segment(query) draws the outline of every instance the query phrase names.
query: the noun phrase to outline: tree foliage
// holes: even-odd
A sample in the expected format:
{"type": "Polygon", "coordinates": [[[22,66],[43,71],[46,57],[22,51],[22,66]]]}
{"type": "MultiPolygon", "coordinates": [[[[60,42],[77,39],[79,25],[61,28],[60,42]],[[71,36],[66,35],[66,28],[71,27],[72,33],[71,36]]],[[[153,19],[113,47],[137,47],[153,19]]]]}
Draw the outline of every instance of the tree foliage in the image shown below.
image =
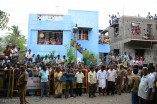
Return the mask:
{"type": "Polygon", "coordinates": [[[68,57],[66,65],[68,63],[69,63],[73,64],[71,65],[74,66],[76,59],[74,52],[74,48],[72,46],[68,47],[66,44],[65,48],[67,49],[67,59],[68,57]]]}
{"type": "Polygon", "coordinates": [[[12,32],[4,38],[4,42],[5,40],[6,44],[11,45],[15,45],[16,47],[22,49],[20,50],[25,50],[25,46],[26,42],[25,36],[21,35],[21,31],[19,30],[18,26],[12,26],[11,29],[12,32]]]}
{"type": "Polygon", "coordinates": [[[84,65],[90,66],[94,66],[98,63],[97,62],[96,58],[93,53],[86,50],[86,51],[83,52],[83,57],[84,65]]]}
{"type": "Polygon", "coordinates": [[[9,14],[7,14],[7,13],[2,11],[1,9],[0,12],[0,30],[6,29],[7,28],[7,24],[9,20],[9,14]]]}

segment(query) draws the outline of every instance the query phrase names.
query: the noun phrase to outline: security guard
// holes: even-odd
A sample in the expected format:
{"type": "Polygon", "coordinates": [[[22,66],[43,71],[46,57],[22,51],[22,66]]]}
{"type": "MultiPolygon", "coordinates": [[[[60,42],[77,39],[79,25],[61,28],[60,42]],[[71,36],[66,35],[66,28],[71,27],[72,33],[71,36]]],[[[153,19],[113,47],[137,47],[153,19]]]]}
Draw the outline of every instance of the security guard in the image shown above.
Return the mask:
{"type": "Polygon", "coordinates": [[[21,74],[18,80],[17,86],[19,91],[20,103],[21,104],[29,104],[26,100],[25,98],[26,94],[26,87],[28,79],[28,72],[26,70],[26,66],[21,66],[20,68],[22,73],[21,74]]]}

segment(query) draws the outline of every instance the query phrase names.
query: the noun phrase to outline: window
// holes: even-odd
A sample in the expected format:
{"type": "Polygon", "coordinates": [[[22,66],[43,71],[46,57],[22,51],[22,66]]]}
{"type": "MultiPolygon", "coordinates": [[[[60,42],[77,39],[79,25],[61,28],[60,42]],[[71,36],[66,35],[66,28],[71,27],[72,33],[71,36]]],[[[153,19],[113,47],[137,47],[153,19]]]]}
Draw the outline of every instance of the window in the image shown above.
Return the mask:
{"type": "Polygon", "coordinates": [[[79,40],[88,40],[88,30],[79,30],[78,39],[79,40]]]}
{"type": "Polygon", "coordinates": [[[152,35],[152,24],[147,24],[147,35],[150,35],[148,36],[152,35]]]}
{"type": "Polygon", "coordinates": [[[117,36],[119,35],[119,29],[120,28],[116,27],[114,29],[114,35],[117,36]]]}
{"type": "Polygon", "coordinates": [[[131,23],[131,31],[133,35],[140,35],[141,31],[140,27],[140,23],[131,23]]]}
{"type": "Polygon", "coordinates": [[[54,45],[62,45],[63,43],[63,31],[38,31],[38,39],[37,44],[41,44],[54,45]]]}

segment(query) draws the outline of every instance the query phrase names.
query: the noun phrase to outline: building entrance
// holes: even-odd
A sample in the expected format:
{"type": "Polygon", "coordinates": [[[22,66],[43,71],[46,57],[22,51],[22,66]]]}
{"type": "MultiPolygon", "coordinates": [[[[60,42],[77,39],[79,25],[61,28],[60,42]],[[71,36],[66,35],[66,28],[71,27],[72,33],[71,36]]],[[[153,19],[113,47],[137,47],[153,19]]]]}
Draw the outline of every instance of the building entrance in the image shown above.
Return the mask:
{"type": "Polygon", "coordinates": [[[135,58],[137,59],[138,57],[138,60],[141,56],[144,60],[144,54],[145,50],[143,49],[135,49],[135,58]]]}

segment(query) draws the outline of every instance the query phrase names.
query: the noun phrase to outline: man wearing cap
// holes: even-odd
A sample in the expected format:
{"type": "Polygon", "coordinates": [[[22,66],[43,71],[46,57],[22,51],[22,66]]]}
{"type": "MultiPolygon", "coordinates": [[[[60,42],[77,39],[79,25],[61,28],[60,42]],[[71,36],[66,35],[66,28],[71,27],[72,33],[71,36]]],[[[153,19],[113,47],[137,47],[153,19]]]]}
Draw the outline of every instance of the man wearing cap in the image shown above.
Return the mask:
{"type": "Polygon", "coordinates": [[[28,72],[26,70],[26,66],[21,66],[20,68],[22,73],[21,74],[18,80],[18,81],[17,85],[20,98],[20,104],[29,104],[26,100],[25,98],[26,94],[26,87],[28,79],[28,72]]]}

